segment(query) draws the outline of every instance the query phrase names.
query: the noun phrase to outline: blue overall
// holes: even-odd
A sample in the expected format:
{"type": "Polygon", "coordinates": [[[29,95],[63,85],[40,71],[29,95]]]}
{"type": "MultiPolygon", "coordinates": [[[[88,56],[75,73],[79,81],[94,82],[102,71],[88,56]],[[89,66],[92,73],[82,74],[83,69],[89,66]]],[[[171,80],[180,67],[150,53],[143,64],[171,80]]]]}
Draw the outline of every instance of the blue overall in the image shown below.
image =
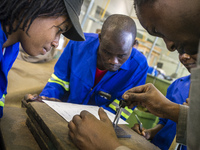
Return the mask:
{"type": "Polygon", "coordinates": [[[141,85],[145,83],[147,74],[148,66],[146,59],[144,55],[134,48],[133,47],[132,52],[129,58],[117,71],[113,72],[107,71],[107,72],[97,85],[93,89],[97,64],[97,52],[99,45],[99,41],[98,34],[90,33],[85,33],[86,41],[80,42],[74,41],[70,41],[60,57],[54,68],[54,72],[40,95],[41,96],[45,96],[62,100],[63,102],[67,102],[79,104],[87,104],[100,106],[114,113],[116,111],[111,108],[107,106],[116,99],[120,100],[124,92],[129,89],[133,87],[141,85]],[[110,100],[103,97],[99,95],[99,90],[110,94],[111,96],[110,100]]]}
{"type": "MultiPolygon", "coordinates": [[[[159,124],[165,125],[164,126],[155,136],[151,142],[163,150],[168,150],[176,134],[176,123],[171,120],[167,119],[160,118],[159,124]]],[[[185,100],[189,97],[190,79],[190,74],[189,76],[183,77],[178,79],[171,84],[168,89],[166,97],[173,102],[179,104],[184,104],[182,103],[187,101],[185,100]]],[[[186,150],[187,149],[186,146],[181,146],[182,150],[186,150]]]]}
{"type": "Polygon", "coordinates": [[[12,66],[14,62],[15,61],[19,51],[19,43],[17,43],[8,47],[5,48],[5,52],[3,55],[3,45],[7,40],[6,34],[4,32],[1,27],[1,22],[0,25],[0,119],[3,115],[3,109],[5,101],[5,96],[7,93],[7,83],[8,85],[7,77],[8,73],[12,66]]]}

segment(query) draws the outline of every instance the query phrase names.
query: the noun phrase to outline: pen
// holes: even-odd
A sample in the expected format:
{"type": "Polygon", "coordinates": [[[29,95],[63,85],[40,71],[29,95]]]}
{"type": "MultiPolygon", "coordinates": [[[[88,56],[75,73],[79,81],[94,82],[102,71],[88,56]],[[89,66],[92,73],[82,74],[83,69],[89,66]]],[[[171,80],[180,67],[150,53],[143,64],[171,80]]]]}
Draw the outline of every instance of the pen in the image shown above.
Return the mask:
{"type": "Polygon", "coordinates": [[[139,125],[139,129],[141,133],[142,132],[142,128],[143,128],[142,122],[141,122],[136,114],[135,115],[135,116],[139,125]]]}

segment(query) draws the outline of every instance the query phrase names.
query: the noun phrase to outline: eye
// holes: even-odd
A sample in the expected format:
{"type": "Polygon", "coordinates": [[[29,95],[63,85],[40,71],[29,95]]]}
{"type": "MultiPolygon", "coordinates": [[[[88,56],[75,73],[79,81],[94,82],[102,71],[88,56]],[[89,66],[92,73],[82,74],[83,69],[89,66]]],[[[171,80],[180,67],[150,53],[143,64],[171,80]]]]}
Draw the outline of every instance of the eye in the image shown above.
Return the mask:
{"type": "Polygon", "coordinates": [[[108,55],[110,55],[110,53],[108,51],[104,50],[104,53],[108,55]]]}
{"type": "Polygon", "coordinates": [[[126,55],[124,54],[120,55],[118,55],[118,58],[122,58],[126,55]]]}
{"type": "Polygon", "coordinates": [[[58,27],[58,32],[64,32],[64,30],[62,28],[58,27]]]}
{"type": "Polygon", "coordinates": [[[157,28],[153,28],[153,32],[154,34],[158,34],[157,30],[155,29],[157,28]]]}
{"type": "Polygon", "coordinates": [[[178,48],[178,52],[181,56],[182,55],[185,53],[184,49],[180,48],[179,50],[178,48]]]}
{"type": "Polygon", "coordinates": [[[57,34],[61,34],[65,32],[65,30],[64,30],[59,26],[55,26],[57,29],[57,34]]]}

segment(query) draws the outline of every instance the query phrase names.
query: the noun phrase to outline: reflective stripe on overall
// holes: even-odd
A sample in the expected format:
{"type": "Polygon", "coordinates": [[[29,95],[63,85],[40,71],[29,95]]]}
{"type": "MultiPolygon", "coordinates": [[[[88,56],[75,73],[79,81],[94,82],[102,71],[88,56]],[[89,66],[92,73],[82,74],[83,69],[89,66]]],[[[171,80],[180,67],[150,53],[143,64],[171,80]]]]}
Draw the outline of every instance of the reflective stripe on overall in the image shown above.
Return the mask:
{"type": "Polygon", "coordinates": [[[0,100],[0,106],[4,107],[5,99],[5,94],[3,94],[2,98],[0,100]]]}
{"type": "Polygon", "coordinates": [[[67,91],[69,91],[69,82],[67,82],[58,78],[55,74],[52,74],[50,80],[49,78],[48,82],[56,83],[60,85],[67,91]]]}
{"type": "MultiPolygon", "coordinates": [[[[133,110],[131,109],[129,109],[126,105],[126,107],[122,109],[122,114],[121,115],[126,119],[128,119],[131,114],[132,114],[133,110]]],[[[116,99],[108,106],[111,108],[116,111],[116,108],[119,108],[119,102],[121,102],[117,99],[116,99]]]]}

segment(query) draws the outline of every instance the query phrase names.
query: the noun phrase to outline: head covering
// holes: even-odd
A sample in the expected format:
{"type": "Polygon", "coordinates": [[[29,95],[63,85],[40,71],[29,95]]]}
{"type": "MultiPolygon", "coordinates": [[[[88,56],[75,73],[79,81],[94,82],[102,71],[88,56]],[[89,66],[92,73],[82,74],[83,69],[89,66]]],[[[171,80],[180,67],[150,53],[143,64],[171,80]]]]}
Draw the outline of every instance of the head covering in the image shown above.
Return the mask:
{"type": "Polygon", "coordinates": [[[79,41],[84,41],[85,39],[81,26],[79,21],[79,17],[81,9],[82,3],[83,5],[83,0],[64,0],[65,6],[67,10],[69,18],[70,18],[72,25],[71,29],[64,33],[62,34],[66,37],[72,40],[79,41]]]}

